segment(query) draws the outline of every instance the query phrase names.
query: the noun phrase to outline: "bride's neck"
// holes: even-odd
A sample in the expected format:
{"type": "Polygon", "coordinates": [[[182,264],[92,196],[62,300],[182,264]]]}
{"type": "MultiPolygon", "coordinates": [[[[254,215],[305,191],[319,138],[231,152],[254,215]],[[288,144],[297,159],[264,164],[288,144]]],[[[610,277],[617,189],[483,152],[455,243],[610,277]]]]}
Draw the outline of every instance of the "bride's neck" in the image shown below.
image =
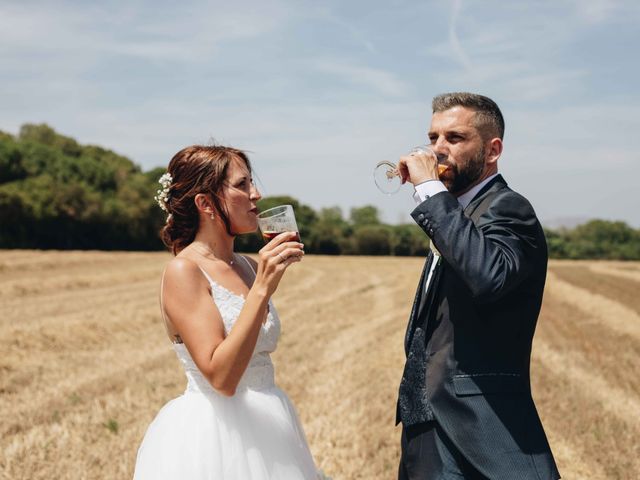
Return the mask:
{"type": "Polygon", "coordinates": [[[199,231],[196,235],[191,245],[193,245],[201,254],[230,263],[233,261],[234,239],[236,238],[227,234],[227,233],[214,230],[207,231],[199,231]]]}

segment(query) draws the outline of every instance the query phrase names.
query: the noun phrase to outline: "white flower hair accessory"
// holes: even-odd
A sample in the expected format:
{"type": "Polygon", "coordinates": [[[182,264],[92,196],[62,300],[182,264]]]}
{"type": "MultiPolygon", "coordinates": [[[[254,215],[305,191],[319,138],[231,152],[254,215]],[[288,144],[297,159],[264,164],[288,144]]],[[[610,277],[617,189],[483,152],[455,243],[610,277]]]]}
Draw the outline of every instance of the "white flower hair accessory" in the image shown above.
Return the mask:
{"type": "Polygon", "coordinates": [[[167,172],[160,177],[158,181],[162,188],[157,190],[157,194],[154,198],[158,204],[161,209],[168,213],[169,213],[167,204],[169,199],[169,193],[173,179],[171,174],[167,172]]]}

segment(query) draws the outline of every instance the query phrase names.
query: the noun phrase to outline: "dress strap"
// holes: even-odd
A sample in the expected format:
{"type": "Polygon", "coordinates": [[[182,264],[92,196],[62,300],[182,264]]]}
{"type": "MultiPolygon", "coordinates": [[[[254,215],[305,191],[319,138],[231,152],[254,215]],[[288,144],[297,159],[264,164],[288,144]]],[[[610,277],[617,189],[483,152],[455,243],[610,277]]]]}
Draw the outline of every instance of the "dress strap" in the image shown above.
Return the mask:
{"type": "Polygon", "coordinates": [[[252,272],[253,272],[254,276],[257,275],[257,274],[252,264],[248,260],[245,256],[241,255],[237,255],[240,256],[242,258],[249,267],[252,272]]]}
{"type": "Polygon", "coordinates": [[[217,284],[203,268],[198,265],[197,265],[200,270],[203,274],[210,284],[213,284],[217,285],[217,284]]]}
{"type": "MultiPolygon", "coordinates": [[[[159,300],[161,313],[162,318],[165,329],[168,336],[171,336],[171,330],[169,326],[169,321],[166,315],[163,302],[163,296],[164,280],[166,272],[166,267],[162,274],[161,281],[159,296],[159,300]]],[[[177,344],[181,344],[183,343],[179,335],[173,335],[172,343],[177,344]]]]}
{"type": "MultiPolygon", "coordinates": [[[[246,257],[242,255],[237,255],[241,257],[248,266],[253,273],[254,275],[254,281],[257,274],[257,273],[253,266],[246,257]]],[[[271,313],[273,309],[273,305],[272,304],[271,299],[269,299],[268,304],[268,312],[271,313]]]]}

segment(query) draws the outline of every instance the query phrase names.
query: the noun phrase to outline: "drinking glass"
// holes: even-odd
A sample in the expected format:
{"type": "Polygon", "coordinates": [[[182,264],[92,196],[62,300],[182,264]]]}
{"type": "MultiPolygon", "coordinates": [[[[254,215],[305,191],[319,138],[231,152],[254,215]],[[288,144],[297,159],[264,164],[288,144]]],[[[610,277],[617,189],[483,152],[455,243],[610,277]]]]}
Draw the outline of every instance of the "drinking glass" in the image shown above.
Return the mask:
{"type": "MultiPolygon", "coordinates": [[[[379,162],[374,169],[374,180],[377,187],[382,193],[389,195],[396,193],[402,185],[400,175],[396,164],[392,162],[384,160],[379,162]]],[[[411,150],[410,154],[415,153],[431,153],[437,157],[435,153],[429,145],[422,145],[411,150]]],[[[448,167],[442,164],[438,164],[438,174],[441,175],[448,167]]]]}
{"type": "Polygon", "coordinates": [[[258,224],[265,242],[268,242],[280,233],[287,232],[296,232],[296,237],[293,241],[301,242],[298,226],[296,221],[292,205],[280,205],[258,213],[258,224]]]}

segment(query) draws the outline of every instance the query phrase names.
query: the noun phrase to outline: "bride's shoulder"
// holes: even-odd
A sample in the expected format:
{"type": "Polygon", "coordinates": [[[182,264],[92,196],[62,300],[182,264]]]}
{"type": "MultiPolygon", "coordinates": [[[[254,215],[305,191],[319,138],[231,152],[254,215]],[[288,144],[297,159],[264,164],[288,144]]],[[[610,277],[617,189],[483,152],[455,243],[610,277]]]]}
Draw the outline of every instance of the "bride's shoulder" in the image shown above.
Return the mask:
{"type": "Polygon", "coordinates": [[[197,263],[188,257],[181,257],[179,256],[172,259],[167,265],[165,271],[165,281],[168,281],[172,283],[183,283],[192,284],[196,282],[199,283],[204,279],[203,275],[197,263]]]}

